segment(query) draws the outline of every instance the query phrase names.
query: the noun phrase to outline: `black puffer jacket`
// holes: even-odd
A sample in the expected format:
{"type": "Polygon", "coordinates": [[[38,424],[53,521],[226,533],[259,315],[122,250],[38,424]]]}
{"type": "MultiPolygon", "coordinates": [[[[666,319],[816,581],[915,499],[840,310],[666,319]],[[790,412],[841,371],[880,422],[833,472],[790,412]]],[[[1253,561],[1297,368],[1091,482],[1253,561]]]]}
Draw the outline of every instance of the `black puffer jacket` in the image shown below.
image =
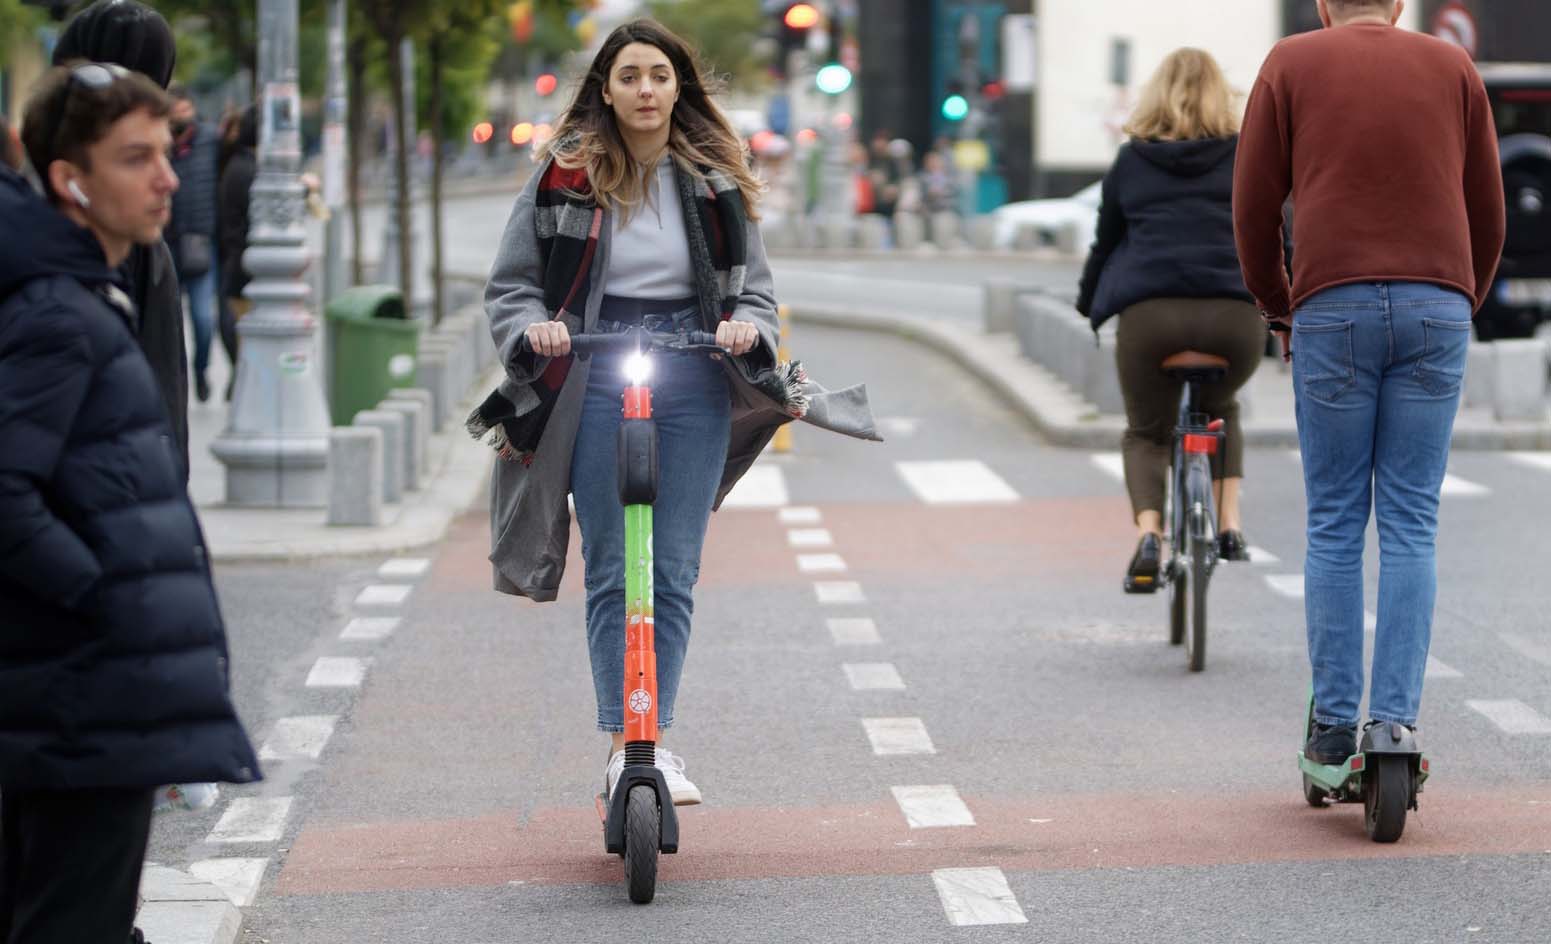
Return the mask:
{"type": "Polygon", "coordinates": [[[50,207],[13,173],[0,170],[0,219],[29,238],[0,240],[0,790],[152,787],[162,783],[257,780],[258,764],[230,700],[225,636],[195,512],[186,494],[162,396],[129,328],[127,303],[94,238],[50,207]]]}
{"type": "Polygon", "coordinates": [[[1103,182],[1100,214],[1095,239],[1082,274],[1077,307],[1097,328],[1108,318],[1141,301],[1165,297],[1253,299],[1244,284],[1238,261],[1232,218],[1232,188],[1237,136],[1173,142],[1133,141],[1123,146],[1103,182]]]}

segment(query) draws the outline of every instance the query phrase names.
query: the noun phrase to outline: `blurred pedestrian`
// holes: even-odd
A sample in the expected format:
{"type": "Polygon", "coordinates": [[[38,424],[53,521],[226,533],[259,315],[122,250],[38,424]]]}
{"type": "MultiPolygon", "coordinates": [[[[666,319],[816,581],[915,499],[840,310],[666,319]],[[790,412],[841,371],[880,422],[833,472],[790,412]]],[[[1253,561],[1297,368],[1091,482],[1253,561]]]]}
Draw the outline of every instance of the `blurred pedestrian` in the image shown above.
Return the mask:
{"type": "Polygon", "coordinates": [[[234,369],[223,398],[230,401],[234,389],[240,345],[236,324],[252,305],[242,294],[250,279],[242,261],[249,239],[249,215],[252,186],[257,173],[257,108],[251,105],[242,111],[236,125],[236,135],[219,183],[218,204],[219,221],[218,254],[221,261],[219,288],[221,299],[221,337],[234,369]]]}
{"type": "Polygon", "coordinates": [[[208,370],[213,330],[217,314],[219,259],[216,240],[218,224],[217,199],[220,140],[216,128],[199,121],[195,101],[186,88],[178,84],[169,89],[174,103],[171,121],[174,144],[172,164],[181,184],[173,200],[173,216],[165,238],[172,251],[180,284],[188,296],[190,318],[194,328],[193,377],[196,398],[203,403],[209,398],[208,370]]]}
{"type": "Polygon", "coordinates": [[[170,101],[151,80],[117,66],[85,63],[54,69],[41,79],[26,108],[22,139],[47,198],[10,170],[0,170],[0,218],[28,238],[0,240],[0,610],[0,942],[16,944],[129,941],[156,786],[172,782],[254,781],[258,764],[230,700],[226,640],[200,531],[171,439],[166,403],[133,333],[134,315],[119,269],[134,246],[156,243],[169,217],[177,180],[168,163],[170,101]]]}
{"type": "Polygon", "coordinates": [[[933,150],[924,154],[922,169],[918,179],[921,210],[926,215],[942,212],[958,212],[958,184],[948,160],[941,151],[933,150]]]}
{"type": "MultiPolygon", "coordinates": [[[[153,245],[133,247],[122,265],[128,293],[134,305],[135,335],[152,368],[168,408],[173,437],[182,462],[182,479],[188,479],[188,370],[181,295],[171,251],[164,241],[158,239],[153,245]]],[[[162,15],[136,0],[97,0],[72,19],[61,33],[51,58],[55,66],[79,59],[115,64],[144,75],[164,90],[171,80],[176,57],[173,33],[162,15]]]]}
{"type": "Polygon", "coordinates": [[[1265,350],[1266,332],[1241,275],[1235,249],[1231,203],[1238,122],[1231,89],[1215,59],[1201,49],[1185,48],[1169,53],[1145,87],[1124,131],[1128,137],[1103,181],[1096,237],[1082,274],[1077,307],[1097,331],[1107,319],[1119,315],[1116,361],[1128,421],[1122,445],[1125,479],[1139,539],[1122,584],[1128,593],[1155,593],[1162,556],[1162,516],[1173,437],[1182,391],[1159,366],[1169,356],[1188,349],[1225,358],[1231,364],[1223,381],[1203,387],[1199,409],[1225,423],[1226,444],[1213,469],[1218,491],[1219,554],[1226,560],[1248,560],[1239,499],[1244,467],[1244,436],[1236,394],[1254,373],[1265,350]]]}
{"type": "Polygon", "coordinates": [[[868,172],[873,195],[873,206],[871,212],[882,217],[891,223],[900,199],[902,175],[900,161],[891,147],[891,139],[888,130],[879,130],[873,137],[868,155],[868,172]]]}
{"type": "Polygon", "coordinates": [[[1475,312],[1490,290],[1505,238],[1505,201],[1492,106],[1471,57],[1455,45],[1395,27],[1404,5],[1400,0],[1317,0],[1324,29],[1283,40],[1268,54],[1247,104],[1234,193],[1234,213],[1244,278],[1268,321],[1290,347],[1297,423],[1307,502],[1306,619],[1313,679],[1315,728],[1304,748],[1309,760],[1339,765],[1355,752],[1364,684],[1364,542],[1370,514],[1376,517],[1381,555],[1369,705],[1369,721],[1416,726],[1437,588],[1435,548],[1439,503],[1475,312]],[[1289,194],[1296,207],[1292,279],[1283,265],[1283,205],[1289,194]]]}

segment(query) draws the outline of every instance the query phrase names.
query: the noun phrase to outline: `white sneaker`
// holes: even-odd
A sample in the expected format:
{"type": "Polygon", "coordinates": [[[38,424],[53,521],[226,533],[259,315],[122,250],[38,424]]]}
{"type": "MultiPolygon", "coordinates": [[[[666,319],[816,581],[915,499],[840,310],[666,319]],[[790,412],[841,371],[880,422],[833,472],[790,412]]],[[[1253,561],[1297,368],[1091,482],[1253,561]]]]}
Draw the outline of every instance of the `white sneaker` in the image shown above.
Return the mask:
{"type": "Polygon", "coordinates": [[[673,754],[667,750],[659,747],[656,751],[656,767],[662,771],[674,805],[678,806],[695,805],[702,802],[701,791],[684,775],[685,763],[683,758],[673,754]]]}
{"type": "Polygon", "coordinates": [[[625,764],[625,752],[621,750],[613,753],[610,757],[605,769],[605,788],[604,795],[606,799],[611,799],[614,788],[622,774],[625,764]]]}

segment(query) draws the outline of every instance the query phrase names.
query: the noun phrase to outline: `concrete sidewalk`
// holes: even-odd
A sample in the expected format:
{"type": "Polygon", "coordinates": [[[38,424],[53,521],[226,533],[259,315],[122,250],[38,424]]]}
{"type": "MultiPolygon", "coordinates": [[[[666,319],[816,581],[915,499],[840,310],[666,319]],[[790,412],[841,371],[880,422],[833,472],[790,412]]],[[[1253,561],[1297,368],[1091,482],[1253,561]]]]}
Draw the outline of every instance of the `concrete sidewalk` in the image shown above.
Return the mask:
{"type": "Polygon", "coordinates": [[[431,471],[424,485],[416,491],[404,493],[403,501],[384,505],[384,524],[374,527],[341,527],[326,524],[326,508],[304,509],[237,508],[225,504],[225,469],[210,452],[210,445],[226,426],[228,404],[221,399],[231,370],[218,346],[212,353],[209,374],[212,397],[203,405],[190,397],[190,495],[195,500],[212,559],[219,562],[292,559],[351,554],[385,554],[434,543],[442,537],[450,521],[472,504],[487,480],[494,452],[465,434],[460,421],[500,379],[494,371],[475,383],[444,429],[430,440],[431,471]]]}
{"type": "Polygon", "coordinates": [[[232,944],[241,932],[242,918],[240,910],[220,888],[186,873],[147,862],[142,873],[141,888],[142,904],[135,920],[149,944],[232,944]]]}
{"type": "MultiPolygon", "coordinates": [[[[988,384],[1051,443],[1075,448],[1111,450],[1119,448],[1126,421],[1120,414],[1104,413],[1048,370],[1021,355],[1019,340],[1012,333],[988,333],[965,318],[934,318],[916,314],[868,312],[794,304],[791,312],[794,322],[890,333],[922,343],[943,353],[988,384]]],[[[1245,440],[1251,446],[1296,448],[1298,444],[1289,367],[1281,361],[1268,357],[1245,388],[1245,440]]],[[[1472,450],[1551,450],[1551,422],[1508,423],[1495,420],[1489,407],[1464,407],[1456,417],[1453,448],[1472,450]]],[[[793,339],[800,352],[800,334],[793,339]]]]}

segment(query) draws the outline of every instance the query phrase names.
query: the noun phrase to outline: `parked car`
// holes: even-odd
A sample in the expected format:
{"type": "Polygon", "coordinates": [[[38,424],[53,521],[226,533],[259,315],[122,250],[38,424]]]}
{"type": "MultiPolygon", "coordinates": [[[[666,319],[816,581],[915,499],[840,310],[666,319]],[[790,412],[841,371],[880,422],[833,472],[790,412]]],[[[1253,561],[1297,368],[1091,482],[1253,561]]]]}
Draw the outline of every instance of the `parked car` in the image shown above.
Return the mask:
{"type": "Polygon", "coordinates": [[[1000,249],[1012,249],[1019,245],[1019,234],[1031,230],[1039,246],[1063,246],[1085,254],[1094,238],[1100,201],[1101,182],[1096,182],[1068,197],[1043,199],[1006,204],[992,212],[994,224],[994,245],[1000,249]]]}
{"type": "Polygon", "coordinates": [[[1507,232],[1502,260],[1496,280],[1475,324],[1481,340],[1531,337],[1541,323],[1551,321],[1551,64],[1481,64],[1479,68],[1491,102],[1498,135],[1506,198],[1507,232]]]}

